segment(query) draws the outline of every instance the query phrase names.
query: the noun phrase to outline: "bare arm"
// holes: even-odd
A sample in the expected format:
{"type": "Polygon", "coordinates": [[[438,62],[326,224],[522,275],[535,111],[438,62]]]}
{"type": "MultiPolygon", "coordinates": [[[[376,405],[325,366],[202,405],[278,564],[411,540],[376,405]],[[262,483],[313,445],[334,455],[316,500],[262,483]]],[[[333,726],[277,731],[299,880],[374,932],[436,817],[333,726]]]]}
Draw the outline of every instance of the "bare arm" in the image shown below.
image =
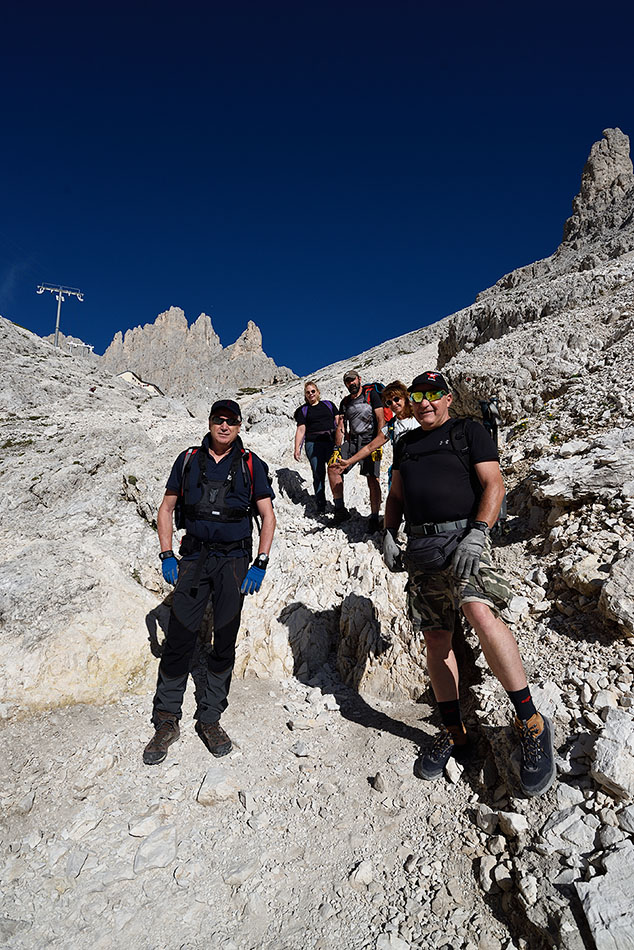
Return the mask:
{"type": "Polygon", "coordinates": [[[178,498],[178,494],[174,492],[167,492],[164,496],[163,500],[159,508],[157,518],[157,523],[159,542],[161,551],[166,551],[171,550],[173,533],[173,516],[178,498]]]}
{"type": "Polygon", "coordinates": [[[403,503],[403,486],[399,470],[393,470],[391,488],[387,499],[384,520],[384,525],[386,529],[398,530],[402,519],[404,506],[403,503]]]}
{"type": "Polygon", "coordinates": [[[301,424],[297,426],[294,443],[294,458],[296,461],[300,461],[301,452],[301,448],[305,438],[306,428],[306,424],[301,424]]]}
{"type": "Polygon", "coordinates": [[[337,417],[337,427],[336,427],[334,440],[335,442],[335,446],[339,446],[343,443],[344,437],[344,418],[343,413],[337,417]]]}
{"type": "Polygon", "coordinates": [[[496,523],[505,491],[498,461],[479,462],[474,465],[475,471],[483,489],[475,520],[484,521],[491,527],[496,523]]]}
{"type": "Polygon", "coordinates": [[[262,520],[262,526],[259,541],[258,554],[269,554],[272,543],[276,525],[276,518],[270,497],[260,498],[255,502],[258,513],[262,520]]]}
{"type": "Polygon", "coordinates": [[[350,458],[346,460],[342,460],[333,467],[337,470],[344,471],[356,463],[370,456],[374,451],[382,446],[389,440],[380,430],[376,437],[367,445],[362,448],[350,458]]]}

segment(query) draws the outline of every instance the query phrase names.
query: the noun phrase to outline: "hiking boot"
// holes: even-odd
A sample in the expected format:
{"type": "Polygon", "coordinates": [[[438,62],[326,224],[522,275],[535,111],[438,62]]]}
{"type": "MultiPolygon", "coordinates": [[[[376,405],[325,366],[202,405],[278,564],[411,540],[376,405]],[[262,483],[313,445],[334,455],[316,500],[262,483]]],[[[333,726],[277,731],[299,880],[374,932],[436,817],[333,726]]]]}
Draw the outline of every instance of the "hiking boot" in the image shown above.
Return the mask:
{"type": "Polygon", "coordinates": [[[343,507],[344,508],[336,508],[334,513],[333,520],[333,525],[338,525],[350,519],[351,515],[347,508],[343,507]]]}
{"type": "Polygon", "coordinates": [[[179,738],[180,732],[177,718],[172,714],[156,709],[154,713],[155,729],[155,734],[145,748],[143,754],[143,762],[148,765],[160,764],[166,757],[169,746],[179,738]]]}
{"type": "Polygon", "coordinates": [[[232,743],[230,738],[220,725],[219,721],[212,723],[205,723],[198,721],[196,725],[196,730],[213,756],[218,757],[225,755],[232,751],[232,743]]]}
{"type": "Polygon", "coordinates": [[[372,534],[378,532],[380,527],[379,514],[371,514],[368,520],[368,531],[372,534]]]}
{"type": "Polygon", "coordinates": [[[414,774],[418,777],[425,780],[433,780],[441,776],[447,763],[452,756],[459,762],[466,762],[471,752],[471,745],[466,735],[466,731],[463,724],[447,727],[443,725],[434,740],[429,750],[419,756],[416,760],[414,766],[414,774]]]}
{"type": "Polygon", "coordinates": [[[528,796],[538,796],[547,791],[555,781],[556,771],[554,760],[552,726],[550,720],[536,712],[529,720],[521,720],[516,716],[514,722],[514,726],[518,734],[521,749],[520,782],[523,792],[528,796]]]}

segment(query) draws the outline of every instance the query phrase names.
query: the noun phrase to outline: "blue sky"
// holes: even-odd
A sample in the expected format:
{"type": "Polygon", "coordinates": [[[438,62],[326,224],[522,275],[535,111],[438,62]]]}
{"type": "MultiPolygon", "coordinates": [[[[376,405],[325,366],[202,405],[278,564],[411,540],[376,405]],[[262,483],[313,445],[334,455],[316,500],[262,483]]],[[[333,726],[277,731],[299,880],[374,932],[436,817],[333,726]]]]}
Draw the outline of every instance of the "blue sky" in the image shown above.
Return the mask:
{"type": "Polygon", "coordinates": [[[611,125],[634,134],[634,94],[630,44],[634,16],[626,3],[447,4],[412,2],[281,2],[69,3],[5,4],[0,29],[0,80],[3,91],[3,145],[0,151],[0,314],[44,335],[54,330],[56,300],[34,292],[39,281],[59,282],[82,289],[85,301],[68,300],[62,307],[62,329],[104,350],[115,332],[149,322],[171,305],[183,307],[190,322],[205,310],[225,346],[234,341],[251,318],[262,328],[265,352],[301,375],[428,323],[471,303],[476,294],[510,270],[550,254],[559,242],[590,146],[611,125]]]}

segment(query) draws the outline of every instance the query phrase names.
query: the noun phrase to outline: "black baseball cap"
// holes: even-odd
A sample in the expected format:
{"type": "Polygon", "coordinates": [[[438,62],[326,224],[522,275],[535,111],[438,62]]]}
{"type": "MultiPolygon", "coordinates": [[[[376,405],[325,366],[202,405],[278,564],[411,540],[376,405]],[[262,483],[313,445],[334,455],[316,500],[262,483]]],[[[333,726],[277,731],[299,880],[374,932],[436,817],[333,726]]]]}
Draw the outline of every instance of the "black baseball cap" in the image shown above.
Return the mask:
{"type": "Polygon", "coordinates": [[[409,392],[420,391],[427,389],[432,390],[441,390],[450,391],[449,387],[444,377],[440,373],[433,371],[427,371],[417,376],[409,387],[409,392]]]}
{"type": "Polygon", "coordinates": [[[229,412],[241,421],[242,420],[240,408],[236,401],[229,399],[222,399],[214,402],[210,410],[210,417],[223,410],[229,412]]]}

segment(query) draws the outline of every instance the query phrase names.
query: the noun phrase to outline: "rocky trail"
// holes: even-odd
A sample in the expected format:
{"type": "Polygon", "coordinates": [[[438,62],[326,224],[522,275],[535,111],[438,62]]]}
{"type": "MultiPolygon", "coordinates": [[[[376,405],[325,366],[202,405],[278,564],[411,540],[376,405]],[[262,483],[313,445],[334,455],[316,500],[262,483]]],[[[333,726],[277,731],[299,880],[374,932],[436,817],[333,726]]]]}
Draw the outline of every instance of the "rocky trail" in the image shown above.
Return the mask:
{"type": "MultiPolygon", "coordinates": [[[[589,777],[593,749],[608,714],[634,704],[632,669],[626,644],[594,636],[590,624],[574,638],[584,657],[562,664],[561,639],[571,635],[556,624],[542,624],[521,644],[540,705],[555,719],[560,782],[541,800],[523,800],[517,784],[505,697],[480,658],[477,677],[464,697],[468,725],[476,740],[476,757],[466,769],[454,763],[437,783],[422,783],[411,772],[417,749],[437,727],[428,693],[418,701],[365,700],[336,676],[334,656],[306,685],[294,677],[275,682],[251,678],[235,682],[223,722],[236,743],[231,755],[214,761],[193,729],[195,665],[183,717],[181,737],[160,767],[145,767],[141,750],[149,734],[149,697],[126,696],[106,707],[75,705],[3,725],[2,790],[4,854],[2,936],[10,946],[221,948],[396,948],[591,947],[593,942],[574,882],[603,882],[594,906],[606,907],[606,889],[624,886],[614,873],[602,876],[605,855],[617,845],[631,862],[634,807],[614,800],[589,777]]],[[[616,947],[628,945],[618,929],[616,947]]],[[[465,649],[478,651],[470,637],[465,649]]],[[[205,661],[203,643],[196,663],[205,661]]]]}

